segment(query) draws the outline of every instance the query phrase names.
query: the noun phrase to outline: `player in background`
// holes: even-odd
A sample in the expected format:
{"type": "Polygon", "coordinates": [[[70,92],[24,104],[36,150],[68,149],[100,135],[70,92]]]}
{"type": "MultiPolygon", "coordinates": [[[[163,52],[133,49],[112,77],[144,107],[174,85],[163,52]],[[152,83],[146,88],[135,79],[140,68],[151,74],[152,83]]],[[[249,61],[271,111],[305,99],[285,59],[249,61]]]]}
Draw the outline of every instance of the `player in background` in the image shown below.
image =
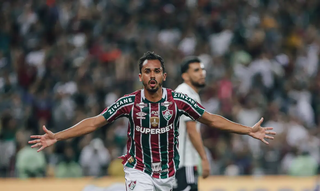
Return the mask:
{"type": "MultiPolygon", "coordinates": [[[[183,190],[196,191],[198,190],[198,175],[199,175],[197,167],[199,163],[201,157],[202,173],[202,177],[205,178],[209,177],[210,169],[209,162],[207,158],[200,133],[200,123],[195,121],[190,118],[186,116],[181,116],[180,120],[179,133],[179,143],[180,165],[177,171],[176,176],[177,184],[173,191],[179,191],[183,190]]],[[[174,91],[179,92],[186,94],[191,98],[201,104],[200,96],[198,94],[201,88],[205,87],[205,82],[206,72],[204,66],[201,62],[199,58],[195,57],[187,57],[181,64],[181,75],[183,79],[183,83],[178,86],[174,91]]]]}
{"type": "Polygon", "coordinates": [[[116,102],[107,108],[99,115],[85,119],[73,126],[57,133],[53,133],[43,126],[45,134],[41,135],[31,135],[35,140],[29,141],[32,148],[39,147],[38,152],[54,144],[58,141],[64,140],[88,134],[105,125],[112,122],[121,117],[127,117],[129,120],[128,129],[127,154],[122,156],[125,174],[126,184],[126,189],[131,190],[146,191],[153,190],[157,191],[164,190],[172,190],[175,180],[175,173],[179,166],[178,139],[178,135],[179,119],[181,115],[185,115],[208,126],[231,132],[250,136],[267,144],[269,143],[264,139],[273,139],[272,135],[275,135],[271,127],[264,128],[260,126],[263,120],[263,118],[252,127],[243,126],[243,125],[229,121],[221,116],[212,114],[208,112],[199,104],[191,98],[183,94],[179,93],[167,88],[162,87],[162,83],[166,80],[165,68],[163,59],[158,55],[152,52],[146,52],[139,60],[139,79],[143,85],[143,89],[137,91],[119,98],[116,102]]]}

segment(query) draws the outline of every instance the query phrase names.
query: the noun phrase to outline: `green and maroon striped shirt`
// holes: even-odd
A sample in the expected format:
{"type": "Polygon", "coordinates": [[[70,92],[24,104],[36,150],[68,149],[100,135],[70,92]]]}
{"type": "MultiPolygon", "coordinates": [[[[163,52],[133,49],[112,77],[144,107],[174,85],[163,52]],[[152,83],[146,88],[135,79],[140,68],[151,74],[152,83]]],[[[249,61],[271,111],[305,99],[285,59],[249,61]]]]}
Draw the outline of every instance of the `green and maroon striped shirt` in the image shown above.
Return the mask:
{"type": "Polygon", "coordinates": [[[145,98],[143,89],[119,98],[114,104],[104,110],[102,114],[109,123],[111,123],[119,117],[127,117],[129,120],[128,129],[127,154],[121,157],[125,166],[140,170],[150,175],[155,178],[160,178],[162,179],[174,176],[179,164],[178,141],[178,137],[179,117],[183,114],[188,116],[195,120],[202,116],[205,110],[201,105],[191,98],[184,94],[176,92],[170,89],[163,88],[163,94],[161,100],[157,102],[150,102],[145,98]]]}

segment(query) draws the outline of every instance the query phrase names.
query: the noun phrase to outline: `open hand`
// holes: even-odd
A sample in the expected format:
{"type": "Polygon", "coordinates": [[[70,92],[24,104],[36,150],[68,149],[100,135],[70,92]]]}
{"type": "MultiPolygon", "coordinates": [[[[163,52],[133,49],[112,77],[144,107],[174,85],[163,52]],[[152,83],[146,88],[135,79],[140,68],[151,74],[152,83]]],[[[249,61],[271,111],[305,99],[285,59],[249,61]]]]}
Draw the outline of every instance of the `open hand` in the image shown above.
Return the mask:
{"type": "Polygon", "coordinates": [[[44,126],[43,125],[43,129],[45,133],[44,135],[31,135],[30,138],[34,138],[35,140],[28,141],[29,144],[35,144],[31,146],[31,148],[40,147],[37,151],[38,152],[56,143],[57,141],[57,139],[55,137],[54,133],[53,133],[50,131],[44,126]]]}
{"type": "Polygon", "coordinates": [[[264,139],[272,139],[273,141],[274,137],[271,135],[276,135],[276,132],[272,131],[270,131],[274,129],[271,127],[261,127],[261,123],[263,122],[263,118],[262,118],[252,127],[252,131],[248,134],[251,136],[256,139],[260,140],[266,144],[268,145],[269,143],[264,139]]]}

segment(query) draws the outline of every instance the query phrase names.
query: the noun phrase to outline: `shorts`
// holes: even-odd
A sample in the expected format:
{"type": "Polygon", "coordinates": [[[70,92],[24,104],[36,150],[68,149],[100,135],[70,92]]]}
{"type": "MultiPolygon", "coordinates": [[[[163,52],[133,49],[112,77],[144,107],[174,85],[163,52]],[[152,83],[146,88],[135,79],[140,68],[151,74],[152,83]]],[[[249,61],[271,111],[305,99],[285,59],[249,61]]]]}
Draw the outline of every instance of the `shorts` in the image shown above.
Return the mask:
{"type": "Polygon", "coordinates": [[[139,170],[138,170],[124,166],[126,191],[172,191],[174,183],[175,183],[175,178],[174,176],[169,178],[164,179],[160,179],[154,178],[147,174],[139,170]]]}
{"type": "Polygon", "coordinates": [[[197,167],[195,166],[190,166],[186,167],[182,167],[177,170],[176,175],[176,185],[173,191],[198,191],[198,174],[197,167]]]}

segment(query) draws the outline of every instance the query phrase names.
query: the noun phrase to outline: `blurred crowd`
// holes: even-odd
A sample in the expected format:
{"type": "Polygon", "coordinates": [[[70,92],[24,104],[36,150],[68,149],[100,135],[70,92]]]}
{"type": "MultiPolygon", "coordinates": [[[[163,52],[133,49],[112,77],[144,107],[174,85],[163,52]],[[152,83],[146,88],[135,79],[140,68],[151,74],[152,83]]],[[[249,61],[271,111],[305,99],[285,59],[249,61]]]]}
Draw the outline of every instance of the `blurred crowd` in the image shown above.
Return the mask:
{"type": "Polygon", "coordinates": [[[320,158],[320,72],[319,68],[320,36],[320,1],[316,0],[70,0],[1,0],[0,6],[0,177],[67,177],[121,175],[122,166],[117,157],[123,154],[126,141],[127,119],[121,119],[86,136],[58,143],[42,152],[38,153],[27,144],[30,134],[43,134],[42,125],[55,132],[65,129],[85,118],[96,115],[122,95],[143,88],[138,79],[138,67],[137,60],[148,50],[154,51],[164,58],[168,78],[164,86],[173,89],[182,82],[179,71],[179,64],[185,56],[195,55],[200,57],[207,70],[207,86],[201,92],[202,103],[211,113],[220,114],[239,123],[251,126],[263,116],[264,120],[263,126],[272,126],[277,133],[276,139],[267,146],[247,136],[236,135],[210,129],[204,125],[201,129],[205,146],[211,163],[211,174],[232,176],[243,175],[254,175],[285,174],[295,176],[307,176],[316,174],[319,170],[320,158]]]}

